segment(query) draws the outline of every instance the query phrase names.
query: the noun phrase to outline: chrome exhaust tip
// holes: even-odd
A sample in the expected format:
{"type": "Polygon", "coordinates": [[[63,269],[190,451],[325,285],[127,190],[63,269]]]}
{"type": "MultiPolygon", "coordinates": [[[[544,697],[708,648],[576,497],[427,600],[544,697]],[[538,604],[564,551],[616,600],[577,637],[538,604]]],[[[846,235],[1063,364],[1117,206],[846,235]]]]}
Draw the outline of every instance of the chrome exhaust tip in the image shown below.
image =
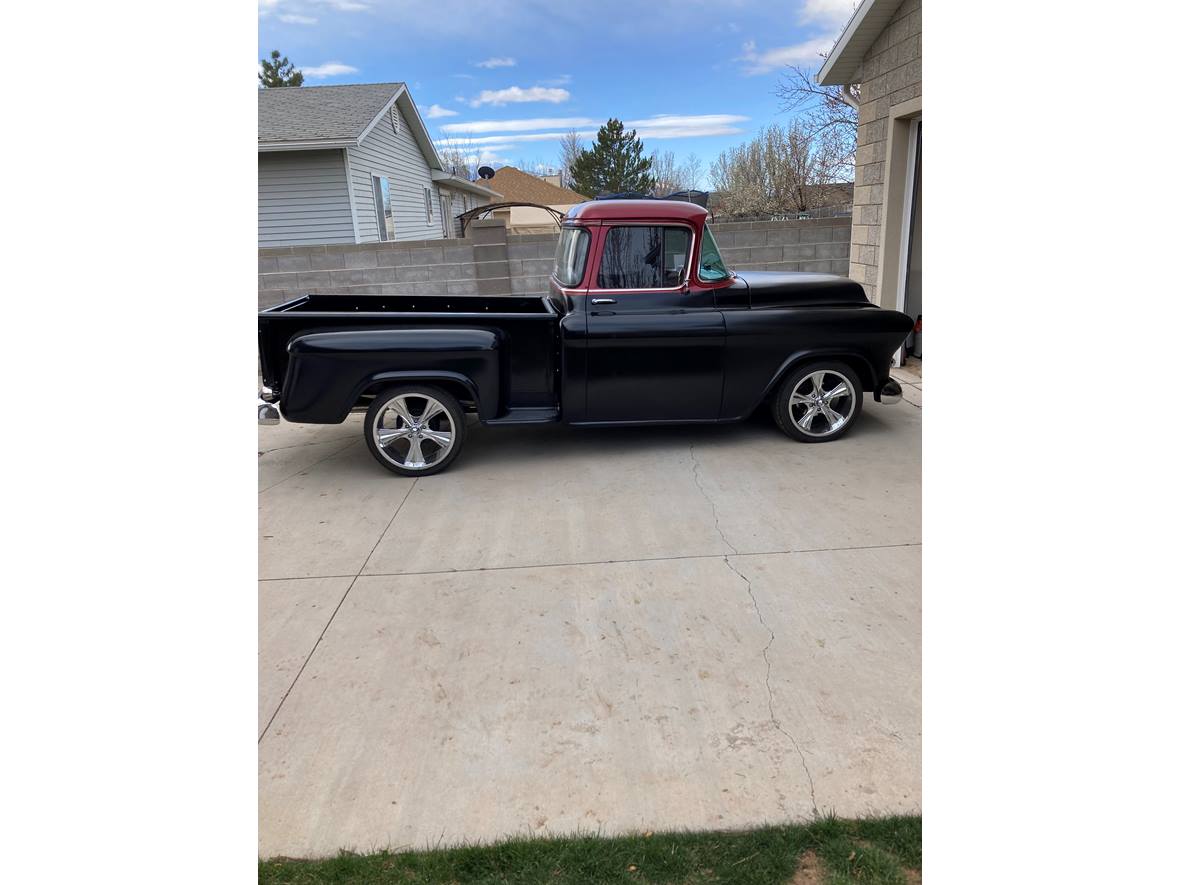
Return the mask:
{"type": "Polygon", "coordinates": [[[280,423],[280,413],[276,405],[271,403],[266,402],[260,398],[258,401],[258,425],[276,425],[280,423]]]}
{"type": "Polygon", "coordinates": [[[899,382],[889,377],[875,396],[876,401],[885,404],[894,404],[898,402],[902,399],[902,388],[899,382]]]}

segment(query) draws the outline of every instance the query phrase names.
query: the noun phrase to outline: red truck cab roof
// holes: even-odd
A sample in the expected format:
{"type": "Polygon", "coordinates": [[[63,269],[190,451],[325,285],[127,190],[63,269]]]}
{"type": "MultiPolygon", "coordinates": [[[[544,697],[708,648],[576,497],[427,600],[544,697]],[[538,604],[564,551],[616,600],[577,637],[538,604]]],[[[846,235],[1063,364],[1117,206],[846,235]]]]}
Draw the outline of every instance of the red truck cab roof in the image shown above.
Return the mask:
{"type": "Polygon", "coordinates": [[[571,207],[567,214],[567,221],[581,222],[598,221],[623,221],[644,220],[689,222],[698,228],[706,220],[708,213],[706,209],[693,203],[682,201],[643,199],[590,200],[571,207]]]}

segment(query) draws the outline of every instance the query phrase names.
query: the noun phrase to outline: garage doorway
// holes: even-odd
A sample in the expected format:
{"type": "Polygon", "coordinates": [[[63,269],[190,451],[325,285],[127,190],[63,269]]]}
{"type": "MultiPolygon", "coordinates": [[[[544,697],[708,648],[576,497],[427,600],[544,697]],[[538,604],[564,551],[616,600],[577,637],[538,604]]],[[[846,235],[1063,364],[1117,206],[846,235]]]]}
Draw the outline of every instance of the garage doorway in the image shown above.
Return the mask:
{"type": "Polygon", "coordinates": [[[922,119],[919,115],[910,122],[907,150],[907,181],[909,185],[906,190],[902,229],[905,233],[900,260],[897,309],[907,314],[915,322],[915,331],[910,334],[903,346],[899,361],[903,365],[912,360],[920,361],[922,354],[922,336],[920,322],[922,312],[922,119]]]}

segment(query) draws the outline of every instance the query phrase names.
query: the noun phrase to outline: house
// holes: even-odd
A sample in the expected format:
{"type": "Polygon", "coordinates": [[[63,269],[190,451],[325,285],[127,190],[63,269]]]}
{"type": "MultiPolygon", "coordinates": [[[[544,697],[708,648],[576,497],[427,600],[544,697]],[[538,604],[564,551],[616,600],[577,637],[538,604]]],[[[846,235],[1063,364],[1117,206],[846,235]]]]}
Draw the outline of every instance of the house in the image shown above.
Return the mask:
{"type": "MultiPolygon", "coordinates": [[[[860,84],[850,275],[864,286],[870,298],[881,306],[904,311],[916,319],[922,312],[921,271],[922,86],[921,81],[921,0],[864,0],[854,13],[817,76],[819,84],[848,86],[860,84]]],[[[909,342],[914,356],[921,356],[921,334],[909,342]]]]}
{"type": "MultiPolygon", "coordinates": [[[[586,201],[587,197],[559,185],[554,179],[560,182],[560,176],[537,177],[508,165],[496,170],[494,178],[480,182],[496,192],[497,196],[492,202],[527,202],[547,206],[559,212],[565,213],[574,205],[586,201]]],[[[489,217],[505,220],[509,233],[548,233],[557,230],[557,225],[552,215],[543,209],[522,206],[493,210],[489,217]]]]}
{"type": "Polygon", "coordinates": [[[492,201],[495,196],[483,186],[445,170],[404,82],[357,85],[271,88],[258,90],[258,241],[260,247],[439,239],[458,235],[455,215],[492,201]]]}

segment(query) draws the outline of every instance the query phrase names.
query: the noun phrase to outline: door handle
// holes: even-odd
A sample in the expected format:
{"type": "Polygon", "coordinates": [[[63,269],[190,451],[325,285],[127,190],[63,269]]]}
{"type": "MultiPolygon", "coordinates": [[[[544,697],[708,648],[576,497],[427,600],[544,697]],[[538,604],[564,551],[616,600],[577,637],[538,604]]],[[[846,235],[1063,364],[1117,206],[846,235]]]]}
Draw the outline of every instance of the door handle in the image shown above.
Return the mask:
{"type": "Polygon", "coordinates": [[[616,299],[612,298],[592,298],[592,305],[617,304],[616,299]]]}

